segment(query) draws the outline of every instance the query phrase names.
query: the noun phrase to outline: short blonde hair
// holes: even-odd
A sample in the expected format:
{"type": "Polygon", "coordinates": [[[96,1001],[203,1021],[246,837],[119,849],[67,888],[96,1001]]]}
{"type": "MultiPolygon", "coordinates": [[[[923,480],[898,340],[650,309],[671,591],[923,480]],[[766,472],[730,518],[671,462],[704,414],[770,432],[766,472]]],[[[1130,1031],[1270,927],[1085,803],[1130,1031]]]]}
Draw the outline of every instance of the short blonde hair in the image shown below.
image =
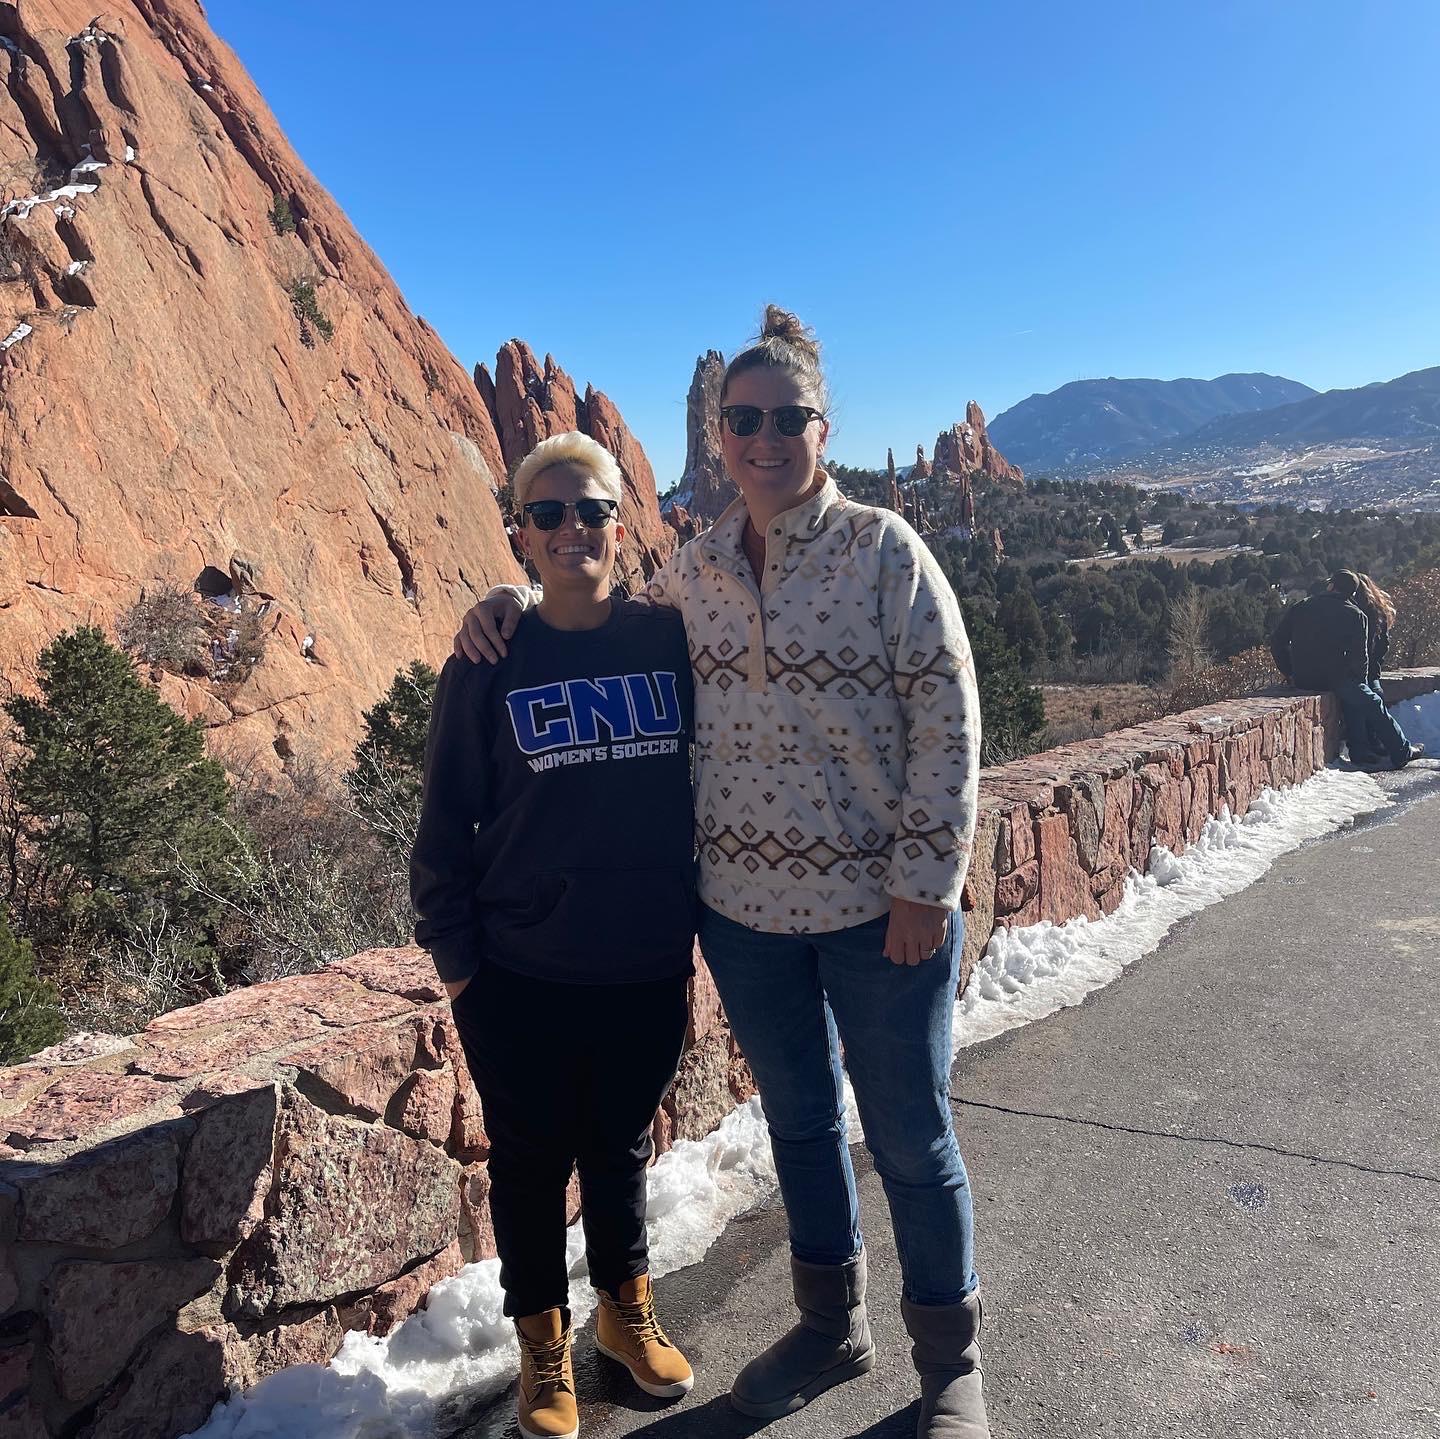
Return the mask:
{"type": "Polygon", "coordinates": [[[517,468],[512,480],[513,499],[517,513],[524,506],[534,479],[543,471],[555,465],[568,464],[586,471],[617,504],[623,503],[623,480],[619,465],[611,453],[596,441],[583,433],[573,431],[555,435],[540,442],[524,459],[517,468]]]}

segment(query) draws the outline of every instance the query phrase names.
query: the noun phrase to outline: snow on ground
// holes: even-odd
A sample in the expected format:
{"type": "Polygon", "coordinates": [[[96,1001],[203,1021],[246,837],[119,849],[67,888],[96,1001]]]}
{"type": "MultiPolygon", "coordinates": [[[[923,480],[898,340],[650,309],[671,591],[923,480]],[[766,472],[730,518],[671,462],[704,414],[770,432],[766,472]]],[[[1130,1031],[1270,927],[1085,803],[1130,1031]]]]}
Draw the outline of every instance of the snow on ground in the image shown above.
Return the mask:
{"type": "Polygon", "coordinates": [[[1391,711],[1401,726],[1410,742],[1425,744],[1428,756],[1440,758],[1440,692],[1432,692],[1414,699],[1403,701],[1390,707],[1391,711]]]}
{"type": "Polygon", "coordinates": [[[1092,921],[1082,917],[1057,926],[1048,922],[995,932],[956,1010],[953,1031],[957,1047],[969,1046],[1082,1001],[1088,994],[1116,979],[1124,967],[1154,950],[1176,922],[1244,888],[1260,877],[1280,855],[1390,802],[1369,774],[1326,770],[1299,787],[1262,793],[1239,820],[1227,814],[1208,820],[1200,839],[1180,856],[1158,846],[1152,850],[1147,875],[1131,874],[1121,904],[1112,915],[1092,921]]]}
{"type": "MultiPolygon", "coordinates": [[[[1200,839],[1180,857],[1157,846],[1144,876],[1132,873],[1121,906],[1108,918],[997,931],[954,1015],[956,1047],[972,1045],[1081,1001],[1156,947],[1176,922],[1254,883],[1280,856],[1390,802],[1375,780],[1365,773],[1325,770],[1297,788],[1263,792],[1241,819],[1225,815],[1209,820],[1200,839]]],[[[350,1333],[330,1366],[293,1365],[218,1406],[193,1439],[420,1439],[431,1433],[440,1402],[455,1395],[476,1404],[505,1388],[517,1370],[517,1353],[510,1324],[502,1316],[497,1260],[473,1264],[432,1288],[427,1305],[383,1339],[350,1333]]],[[[774,1190],[774,1171],[759,1100],[753,1099],[733,1110],[714,1133],[699,1141],[680,1141],[649,1172],[650,1265],[657,1277],[699,1261],[729,1221],[774,1190]]],[[[1440,747],[1440,693],[1394,706],[1411,737],[1440,747]]],[[[567,1232],[573,1309],[577,1327],[593,1312],[594,1296],[584,1278],[583,1236],[578,1224],[567,1232]]],[[[851,1100],[849,1118],[852,1139],[861,1133],[851,1100]]]]}

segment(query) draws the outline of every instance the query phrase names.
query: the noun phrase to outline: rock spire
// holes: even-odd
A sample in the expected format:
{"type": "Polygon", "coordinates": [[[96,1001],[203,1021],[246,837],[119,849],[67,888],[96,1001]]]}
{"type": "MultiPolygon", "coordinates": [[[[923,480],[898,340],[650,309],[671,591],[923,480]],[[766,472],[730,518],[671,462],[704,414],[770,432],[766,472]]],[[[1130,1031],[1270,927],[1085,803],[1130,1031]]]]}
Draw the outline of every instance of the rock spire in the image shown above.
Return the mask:
{"type": "MultiPolygon", "coordinates": [[[[685,469],[677,486],[664,503],[667,515],[681,509],[689,526],[703,528],[713,522],[736,497],[738,492],[726,473],[721,448],[721,427],[720,404],[725,362],[721,352],[711,349],[697,359],[686,401],[686,452],[685,469]]],[[[672,528],[678,522],[672,518],[672,528]]]]}

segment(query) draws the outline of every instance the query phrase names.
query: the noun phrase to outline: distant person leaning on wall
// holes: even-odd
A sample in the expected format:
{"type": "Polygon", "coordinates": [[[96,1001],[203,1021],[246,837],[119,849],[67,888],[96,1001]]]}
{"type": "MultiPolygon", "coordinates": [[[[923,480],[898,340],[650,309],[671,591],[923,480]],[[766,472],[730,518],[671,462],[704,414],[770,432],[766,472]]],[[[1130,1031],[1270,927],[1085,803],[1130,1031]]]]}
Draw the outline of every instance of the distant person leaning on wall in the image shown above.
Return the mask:
{"type": "Polygon", "coordinates": [[[451,658],[439,679],[427,749],[422,809],[410,874],[418,943],[429,949],[448,992],[490,1141],[490,1201],[507,1315],[515,1319],[520,1344],[519,1427],[531,1439],[569,1439],[577,1433],[566,1251],[567,1183],[577,1168],[590,1280],[601,1295],[595,1343],[653,1397],[677,1397],[691,1389],[693,1374],[656,1319],[646,1243],[646,1174],[655,1112],[677,1071],[686,1032],[696,913],[689,750],[693,693],[683,623],[675,612],[610,598],[623,481],[613,456],[584,434],[547,438],[522,462],[513,481],[520,540],[544,584],[544,599],[520,624],[504,661],[492,667],[451,658]]]}
{"type": "MultiPolygon", "coordinates": [[[[1396,618],[1396,610],[1390,595],[1379,587],[1369,574],[1357,574],[1359,586],[1354,603],[1365,614],[1368,626],[1367,649],[1367,683],[1384,700],[1382,673],[1384,660],[1389,648],[1391,628],[1396,618]]],[[[1351,758],[1357,763],[1375,763],[1385,756],[1385,735],[1371,720],[1367,734],[1367,741],[1358,754],[1354,745],[1350,746],[1351,758]]]]}
{"type": "Polygon", "coordinates": [[[1369,625],[1364,611],[1357,605],[1361,579],[1352,571],[1341,570],[1332,575],[1327,591],[1288,605],[1272,635],[1271,648],[1276,665],[1287,681],[1302,688],[1334,691],[1344,717],[1347,746],[1353,763],[1364,763],[1381,753],[1399,770],[1424,753],[1422,745],[1410,744],[1376,688],[1370,684],[1371,652],[1369,625]]]}

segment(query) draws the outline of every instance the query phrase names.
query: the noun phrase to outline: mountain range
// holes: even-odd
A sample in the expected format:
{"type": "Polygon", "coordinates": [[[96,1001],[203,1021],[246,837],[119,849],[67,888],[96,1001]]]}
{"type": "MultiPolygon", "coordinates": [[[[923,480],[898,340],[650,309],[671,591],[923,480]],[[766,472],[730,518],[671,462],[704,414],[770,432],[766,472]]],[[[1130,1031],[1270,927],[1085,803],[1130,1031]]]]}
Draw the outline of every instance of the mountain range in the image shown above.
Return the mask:
{"type": "Polygon", "coordinates": [[[1121,479],[1152,488],[1173,488],[1203,499],[1248,504],[1279,502],[1324,508],[1440,509],[1440,366],[1356,388],[1319,393],[1294,381],[1267,375],[1227,375],[1212,381],[1099,380],[1075,382],[1047,395],[1032,396],[996,418],[989,429],[996,442],[1035,473],[1121,479]],[[1216,410],[1196,420],[1205,405],[1216,410]]]}
{"type": "Polygon", "coordinates": [[[1032,395],[996,417],[989,426],[992,440],[1014,462],[1031,472],[1144,452],[1223,417],[1268,410],[1315,397],[1318,392],[1301,383],[1272,374],[1226,374],[1210,380],[1184,378],[1171,380],[1103,378],[1073,381],[1050,393],[1032,395]]]}

